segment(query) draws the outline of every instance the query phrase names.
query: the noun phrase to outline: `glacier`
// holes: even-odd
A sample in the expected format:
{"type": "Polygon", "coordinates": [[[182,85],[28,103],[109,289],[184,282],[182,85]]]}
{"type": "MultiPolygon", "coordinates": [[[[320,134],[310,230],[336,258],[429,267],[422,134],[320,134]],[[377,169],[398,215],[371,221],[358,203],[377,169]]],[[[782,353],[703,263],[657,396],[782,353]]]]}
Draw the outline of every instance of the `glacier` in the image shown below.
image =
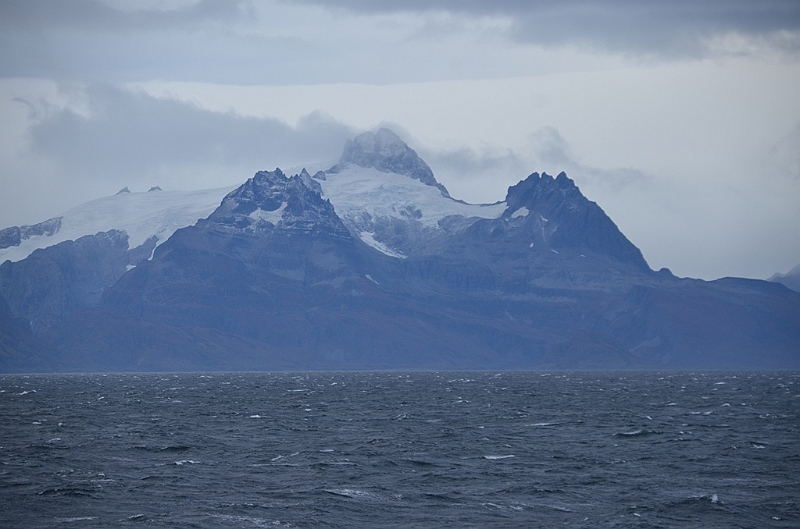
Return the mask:
{"type": "Polygon", "coordinates": [[[38,234],[22,240],[19,245],[0,249],[0,263],[7,261],[17,262],[26,258],[35,250],[49,247],[65,241],[76,240],[83,236],[116,229],[127,233],[129,248],[136,248],[155,235],[158,244],[163,243],[178,229],[191,225],[210,214],[217,208],[224,197],[239,186],[231,186],[222,188],[188,191],[157,191],[121,193],[93,200],[73,208],[60,215],[60,228],[53,234],[38,234]]]}
{"type": "Polygon", "coordinates": [[[321,182],[324,197],[329,199],[337,213],[344,221],[359,225],[365,217],[365,213],[370,217],[387,217],[405,221],[411,219],[419,221],[425,227],[438,228],[441,220],[449,216],[491,219],[499,218],[506,209],[506,204],[502,202],[491,204],[471,204],[443,196],[438,188],[420,182],[399,174],[382,172],[373,168],[366,168],[355,165],[350,165],[337,173],[326,172],[326,180],[321,182]]]}

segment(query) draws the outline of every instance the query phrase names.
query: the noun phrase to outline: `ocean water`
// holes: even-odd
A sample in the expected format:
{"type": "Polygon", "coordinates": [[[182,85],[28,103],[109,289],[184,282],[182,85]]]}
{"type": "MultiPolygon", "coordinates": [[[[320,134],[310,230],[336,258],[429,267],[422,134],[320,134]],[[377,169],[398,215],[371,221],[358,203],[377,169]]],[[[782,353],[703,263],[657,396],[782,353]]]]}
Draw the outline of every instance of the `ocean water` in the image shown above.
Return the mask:
{"type": "Polygon", "coordinates": [[[0,375],[0,527],[720,527],[800,527],[800,373],[705,373],[377,372],[373,373],[0,375]]]}

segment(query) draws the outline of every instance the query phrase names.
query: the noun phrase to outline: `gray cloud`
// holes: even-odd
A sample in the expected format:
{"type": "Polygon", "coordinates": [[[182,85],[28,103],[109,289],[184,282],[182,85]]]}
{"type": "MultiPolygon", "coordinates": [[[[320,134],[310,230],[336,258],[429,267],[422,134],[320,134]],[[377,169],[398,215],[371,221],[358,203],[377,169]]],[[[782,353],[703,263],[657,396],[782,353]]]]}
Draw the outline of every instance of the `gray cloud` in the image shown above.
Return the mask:
{"type": "Polygon", "coordinates": [[[155,184],[167,189],[200,189],[240,184],[258,170],[289,167],[338,158],[346,140],[354,135],[353,129],[320,112],[304,116],[294,127],[277,119],[245,117],[232,113],[211,112],[189,103],[153,97],[104,85],[92,85],[83,92],[85,102],[79,110],[48,108],[46,103],[17,97],[16,103],[25,106],[33,124],[28,131],[27,151],[5,165],[0,178],[0,225],[39,222],[87,200],[111,194],[127,185],[133,191],[144,191],[155,184]]]}
{"type": "MultiPolygon", "coordinates": [[[[338,158],[345,141],[354,134],[351,128],[321,113],[315,113],[305,117],[294,127],[276,119],[245,117],[232,113],[211,112],[186,102],[157,98],[104,85],[92,85],[86,91],[89,115],[66,109],[52,113],[31,128],[32,151],[54,161],[66,175],[79,175],[98,180],[128,178],[138,179],[186,167],[209,166],[224,167],[249,165],[257,169],[271,168],[277,165],[287,166],[324,158],[338,158]]],[[[238,176],[243,181],[250,174],[243,174],[238,176]]]]}
{"type": "Polygon", "coordinates": [[[568,59],[548,60],[530,51],[530,42],[574,57],[581,69],[580,51],[609,51],[635,59],[714,56],[771,52],[800,53],[800,3],[790,0],[708,2],[619,0],[601,3],[581,0],[514,2],[510,1],[400,0],[393,2],[350,0],[306,0],[297,2],[237,0],[175,0],[171,9],[156,9],[132,0],[57,0],[13,1],[0,1],[0,77],[27,77],[114,83],[159,79],[246,85],[255,84],[285,85],[346,82],[379,83],[535,75],[571,67],[568,59]]]}
{"type": "Polygon", "coordinates": [[[781,32],[797,32],[800,28],[800,4],[795,0],[743,0],[700,2],[693,0],[618,0],[607,2],[596,2],[585,0],[400,0],[385,1],[365,0],[304,0],[310,3],[366,14],[409,12],[443,12],[472,17],[504,17],[511,20],[510,36],[516,40],[550,46],[577,44],[615,51],[662,56],[699,56],[709,51],[707,39],[730,33],[736,33],[752,37],[774,38],[776,46],[798,50],[797,36],[789,39],[781,38],[781,32]]]}
{"type": "MultiPolygon", "coordinates": [[[[231,76],[243,56],[253,63],[255,53],[247,49],[230,31],[235,27],[247,27],[254,16],[250,2],[245,0],[202,0],[188,4],[184,2],[167,9],[147,8],[147,4],[117,2],[118,7],[95,0],[0,1],[0,74],[4,77],[44,77],[108,82],[167,77],[210,78],[218,81],[231,76]]],[[[274,39],[265,36],[250,40],[251,45],[275,47],[274,39]]]]}
{"type": "Polygon", "coordinates": [[[471,203],[491,203],[505,199],[505,190],[537,169],[517,153],[510,150],[502,150],[488,147],[480,151],[465,147],[456,149],[440,151],[419,148],[420,155],[431,167],[438,181],[444,184],[454,198],[464,200],[471,203]]]}
{"type": "Polygon", "coordinates": [[[121,9],[97,0],[37,0],[33,1],[21,0],[15,1],[0,1],[0,27],[16,31],[34,31],[59,28],[71,28],[85,30],[115,31],[137,29],[166,29],[178,27],[188,27],[199,22],[218,22],[241,18],[251,13],[250,2],[246,0],[200,0],[194,3],[183,5],[177,5],[172,9],[150,9],[142,8],[134,2],[130,2],[131,9],[121,9]]]}
{"type": "Polygon", "coordinates": [[[530,135],[529,140],[533,160],[545,170],[555,174],[563,170],[580,183],[593,187],[604,188],[614,191],[618,191],[625,187],[638,186],[648,181],[651,177],[644,172],[634,168],[619,168],[605,169],[589,166],[581,163],[579,157],[574,154],[568,142],[555,127],[549,126],[540,129],[530,135]]]}
{"type": "Polygon", "coordinates": [[[604,169],[583,164],[573,152],[568,142],[555,127],[545,126],[529,135],[527,149],[518,151],[487,146],[478,150],[467,147],[445,150],[419,149],[420,154],[433,169],[437,179],[447,186],[453,197],[476,203],[484,203],[505,199],[505,190],[534,172],[544,172],[555,175],[563,170],[580,185],[604,196],[646,186],[653,178],[644,172],[634,168],[620,168],[604,169]]]}
{"type": "Polygon", "coordinates": [[[800,121],[788,135],[785,135],[767,154],[765,161],[765,165],[768,170],[776,175],[794,180],[796,182],[800,182],[800,121]]]}

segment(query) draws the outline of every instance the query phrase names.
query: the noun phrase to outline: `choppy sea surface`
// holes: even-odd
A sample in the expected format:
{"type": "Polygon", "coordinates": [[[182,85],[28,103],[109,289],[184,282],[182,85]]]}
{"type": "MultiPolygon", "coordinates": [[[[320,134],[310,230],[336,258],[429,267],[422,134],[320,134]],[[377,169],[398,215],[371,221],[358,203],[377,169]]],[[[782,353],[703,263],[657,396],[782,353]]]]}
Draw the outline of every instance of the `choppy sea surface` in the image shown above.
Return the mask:
{"type": "Polygon", "coordinates": [[[0,527],[411,527],[800,527],[800,373],[705,373],[377,372],[371,373],[20,375],[0,376],[0,527]]]}

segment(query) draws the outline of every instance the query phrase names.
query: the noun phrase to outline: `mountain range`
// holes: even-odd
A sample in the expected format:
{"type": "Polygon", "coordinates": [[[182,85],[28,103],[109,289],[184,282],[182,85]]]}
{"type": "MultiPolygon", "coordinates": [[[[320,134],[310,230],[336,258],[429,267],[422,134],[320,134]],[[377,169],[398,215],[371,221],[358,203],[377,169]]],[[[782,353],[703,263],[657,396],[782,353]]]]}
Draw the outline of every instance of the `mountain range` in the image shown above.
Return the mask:
{"type": "Polygon", "coordinates": [[[239,187],[188,193],[168,192],[122,193],[88,203],[38,225],[11,227],[0,234],[0,371],[144,371],[381,369],[800,369],[800,295],[780,283],[736,278],[707,281],[676,277],[668,270],[652,271],[638,248],[626,238],[597,204],[588,200],[567,175],[533,174],[509,189],[504,202],[474,205],[453,198],[418,154],[387,128],[348,140],[340,160],[327,168],[310,166],[284,174],[280,169],[258,172],[239,187]]]}
{"type": "Polygon", "coordinates": [[[797,292],[800,292],[800,264],[799,264],[785,274],[777,273],[770,277],[768,281],[780,283],[789,288],[797,292]]]}

